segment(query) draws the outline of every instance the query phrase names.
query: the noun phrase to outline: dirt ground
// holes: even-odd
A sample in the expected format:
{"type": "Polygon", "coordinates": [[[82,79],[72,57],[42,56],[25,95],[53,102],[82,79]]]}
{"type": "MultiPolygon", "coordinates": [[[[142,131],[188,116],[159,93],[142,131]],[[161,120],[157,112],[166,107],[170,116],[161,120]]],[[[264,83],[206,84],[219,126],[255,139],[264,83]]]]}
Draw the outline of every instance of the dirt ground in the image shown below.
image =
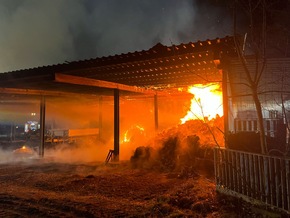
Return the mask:
{"type": "Polygon", "coordinates": [[[234,200],[217,195],[213,178],[201,174],[186,178],[180,178],[179,174],[157,172],[131,168],[128,162],[106,165],[102,163],[77,164],[57,163],[42,159],[36,159],[29,162],[6,163],[0,165],[0,217],[257,217],[248,205],[238,200],[234,200]]]}

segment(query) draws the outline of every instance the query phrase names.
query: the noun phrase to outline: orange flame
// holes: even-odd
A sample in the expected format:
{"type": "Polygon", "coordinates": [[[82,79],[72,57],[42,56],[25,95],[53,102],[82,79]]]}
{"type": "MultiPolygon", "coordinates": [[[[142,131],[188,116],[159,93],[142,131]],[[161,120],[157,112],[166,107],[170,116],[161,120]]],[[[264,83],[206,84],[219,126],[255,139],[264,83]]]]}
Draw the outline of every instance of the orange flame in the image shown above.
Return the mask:
{"type": "Polygon", "coordinates": [[[128,143],[132,140],[131,139],[134,135],[135,134],[144,134],[144,128],[138,125],[135,125],[133,126],[126,131],[123,136],[123,141],[122,139],[121,143],[128,143]]]}
{"type": "Polygon", "coordinates": [[[198,85],[190,86],[187,91],[195,96],[191,99],[191,104],[190,109],[187,113],[182,119],[181,117],[181,122],[182,124],[189,120],[199,119],[205,121],[206,119],[209,120],[213,118],[217,115],[221,116],[223,115],[222,100],[222,92],[220,89],[220,85],[218,84],[206,84],[208,85],[196,84],[198,85]]]}

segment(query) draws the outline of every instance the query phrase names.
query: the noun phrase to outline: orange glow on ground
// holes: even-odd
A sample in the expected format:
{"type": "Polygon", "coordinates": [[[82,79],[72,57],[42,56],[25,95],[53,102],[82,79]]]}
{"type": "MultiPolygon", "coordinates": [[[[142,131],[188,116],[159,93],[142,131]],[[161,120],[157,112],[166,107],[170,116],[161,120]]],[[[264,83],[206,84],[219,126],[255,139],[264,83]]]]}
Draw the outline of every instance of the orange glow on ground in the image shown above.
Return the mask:
{"type": "Polygon", "coordinates": [[[222,97],[222,92],[219,84],[206,84],[208,85],[196,84],[198,85],[190,86],[187,91],[195,96],[191,99],[191,104],[190,108],[187,113],[182,119],[181,117],[181,122],[182,124],[189,120],[193,120],[197,119],[204,120],[208,119],[208,120],[212,119],[216,117],[216,115],[223,116],[222,97]]]}

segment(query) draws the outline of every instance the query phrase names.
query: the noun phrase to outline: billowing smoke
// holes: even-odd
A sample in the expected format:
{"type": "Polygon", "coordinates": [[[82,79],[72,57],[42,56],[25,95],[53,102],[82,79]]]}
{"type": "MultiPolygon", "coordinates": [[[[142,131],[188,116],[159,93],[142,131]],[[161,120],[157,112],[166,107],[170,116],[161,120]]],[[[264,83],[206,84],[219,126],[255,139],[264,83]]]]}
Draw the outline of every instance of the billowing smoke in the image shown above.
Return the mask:
{"type": "Polygon", "coordinates": [[[183,43],[211,38],[222,37],[229,34],[228,23],[224,22],[225,16],[222,9],[211,5],[208,0],[207,4],[197,0],[185,0],[181,1],[167,0],[154,1],[140,0],[108,0],[104,1],[74,0],[2,0],[0,4],[0,52],[1,56],[0,65],[0,72],[61,63],[68,61],[80,60],[148,49],[159,42],[166,45],[183,43]]]}

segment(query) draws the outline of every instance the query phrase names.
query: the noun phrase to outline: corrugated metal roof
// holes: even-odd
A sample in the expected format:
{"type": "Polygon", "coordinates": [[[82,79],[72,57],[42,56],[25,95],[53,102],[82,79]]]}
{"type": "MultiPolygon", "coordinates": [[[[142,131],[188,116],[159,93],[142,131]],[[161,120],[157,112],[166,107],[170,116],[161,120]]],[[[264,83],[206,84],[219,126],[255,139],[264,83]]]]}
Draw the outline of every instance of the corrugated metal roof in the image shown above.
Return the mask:
{"type": "Polygon", "coordinates": [[[165,46],[159,43],[150,49],[137,52],[97,58],[87,60],[75,61],[68,63],[40,67],[9,72],[0,74],[0,88],[10,88],[40,90],[82,93],[98,93],[105,94],[109,89],[97,87],[96,86],[61,83],[55,81],[55,74],[58,73],[114,83],[147,88],[177,87],[209,82],[221,81],[221,76],[214,62],[215,57],[221,54],[225,54],[229,56],[235,55],[233,37],[226,37],[212,40],[199,41],[194,43],[181,44],[179,45],[165,46]]]}

